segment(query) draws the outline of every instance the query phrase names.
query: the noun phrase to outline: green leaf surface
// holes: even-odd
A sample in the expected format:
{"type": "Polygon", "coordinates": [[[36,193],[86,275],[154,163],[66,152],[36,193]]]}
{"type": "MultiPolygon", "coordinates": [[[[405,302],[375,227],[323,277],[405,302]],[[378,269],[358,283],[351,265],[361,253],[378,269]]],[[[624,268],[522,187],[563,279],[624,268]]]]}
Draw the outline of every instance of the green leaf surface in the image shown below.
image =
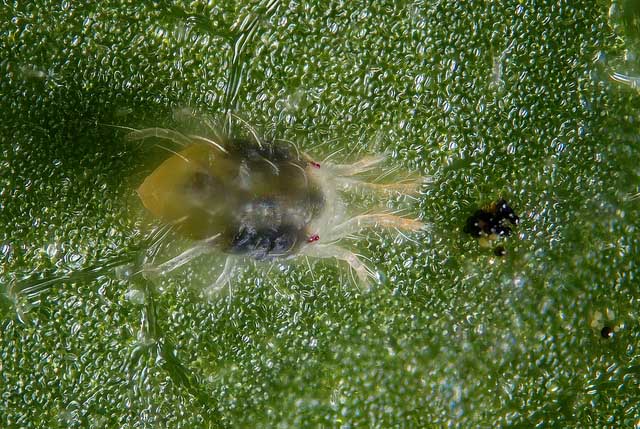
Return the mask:
{"type": "Polygon", "coordinates": [[[0,3],[0,428],[393,427],[632,427],[640,423],[639,284],[640,143],[638,139],[640,15],[634,1],[488,1],[184,2],[38,2],[0,3]],[[159,280],[149,281],[134,273],[149,250],[166,259],[187,245],[179,239],[154,249],[153,227],[135,193],[136,187],[167,154],[153,145],[126,141],[124,127],[198,128],[188,110],[223,121],[226,112],[235,112],[265,134],[293,140],[307,152],[388,153],[400,165],[434,178],[412,208],[431,228],[404,241],[378,230],[365,233],[348,245],[369,258],[385,280],[367,293],[353,285],[345,268],[330,261],[251,270],[235,280],[232,291],[208,302],[198,290],[215,278],[215,260],[205,257],[159,280]],[[522,218],[511,237],[501,240],[508,253],[501,258],[462,231],[468,215],[503,196],[522,218]]]}

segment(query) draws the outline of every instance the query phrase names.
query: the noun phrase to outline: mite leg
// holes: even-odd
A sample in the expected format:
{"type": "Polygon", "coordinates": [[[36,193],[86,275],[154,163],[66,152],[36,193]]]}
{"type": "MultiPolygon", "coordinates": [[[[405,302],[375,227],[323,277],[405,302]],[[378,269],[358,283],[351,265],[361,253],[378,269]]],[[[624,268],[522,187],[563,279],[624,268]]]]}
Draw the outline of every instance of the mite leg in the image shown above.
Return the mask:
{"type": "Polygon", "coordinates": [[[217,295],[220,291],[226,284],[230,284],[230,280],[236,271],[238,266],[235,258],[231,256],[227,256],[222,272],[219,275],[215,282],[208,286],[204,291],[205,296],[210,299],[217,295]]]}
{"type": "Polygon", "coordinates": [[[172,271],[178,268],[192,260],[204,254],[209,253],[216,249],[211,245],[219,236],[221,234],[217,234],[209,238],[198,242],[194,245],[175,257],[155,267],[151,266],[144,268],[143,273],[148,274],[163,275],[172,271]]]}
{"type": "Polygon", "coordinates": [[[617,72],[615,72],[609,76],[613,81],[627,85],[631,88],[636,89],[640,87],[640,76],[627,75],[617,72]]]}
{"type": "Polygon", "coordinates": [[[402,230],[415,231],[423,229],[426,226],[420,221],[395,215],[379,213],[380,214],[366,214],[357,216],[332,228],[328,239],[338,239],[366,228],[378,226],[389,228],[397,228],[402,230]]]}
{"type": "Polygon", "coordinates": [[[368,156],[361,159],[351,164],[341,164],[331,165],[331,169],[337,177],[338,176],[347,177],[359,174],[370,170],[387,158],[383,155],[377,155],[375,156],[368,156]]]}
{"type": "Polygon", "coordinates": [[[303,254],[313,257],[320,258],[329,258],[333,257],[348,263],[351,269],[355,271],[358,278],[363,285],[368,289],[373,281],[377,278],[374,272],[362,262],[356,254],[346,249],[336,245],[330,244],[326,245],[318,244],[314,244],[305,247],[302,251],[303,254]]]}
{"type": "Polygon", "coordinates": [[[423,184],[428,183],[428,178],[409,179],[393,183],[383,184],[366,182],[356,179],[348,177],[339,177],[335,180],[342,186],[344,190],[362,190],[374,192],[384,192],[399,193],[407,195],[414,195],[418,193],[423,184]]]}
{"type": "Polygon", "coordinates": [[[186,147],[192,143],[190,139],[186,136],[176,131],[168,129],[160,128],[148,128],[144,129],[138,130],[132,132],[127,135],[127,140],[140,140],[145,139],[151,137],[155,137],[169,140],[181,146],[186,147]]]}

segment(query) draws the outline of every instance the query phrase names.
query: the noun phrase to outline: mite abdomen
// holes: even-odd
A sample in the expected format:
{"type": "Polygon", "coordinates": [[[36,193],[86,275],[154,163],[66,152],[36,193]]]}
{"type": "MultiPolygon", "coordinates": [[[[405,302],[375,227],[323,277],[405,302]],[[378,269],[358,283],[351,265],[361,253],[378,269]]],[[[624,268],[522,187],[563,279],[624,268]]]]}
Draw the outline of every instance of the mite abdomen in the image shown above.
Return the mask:
{"type": "Polygon", "coordinates": [[[150,174],[138,188],[137,192],[144,206],[155,216],[167,222],[173,222],[189,214],[187,210],[188,204],[185,204],[183,190],[186,185],[202,174],[208,174],[208,158],[210,149],[206,145],[194,144],[175,154],[166,160],[150,174]]]}
{"type": "Polygon", "coordinates": [[[176,222],[178,230],[193,239],[204,239],[217,234],[221,235],[219,245],[223,251],[251,256],[257,259],[286,255],[294,251],[305,240],[309,223],[321,212],[324,205],[324,198],[319,186],[307,172],[307,161],[291,155],[289,150],[273,144],[257,146],[245,141],[232,141],[224,145],[223,150],[204,144],[196,143],[173,155],[148,176],[137,191],[145,207],[153,214],[166,222],[176,222]]]}

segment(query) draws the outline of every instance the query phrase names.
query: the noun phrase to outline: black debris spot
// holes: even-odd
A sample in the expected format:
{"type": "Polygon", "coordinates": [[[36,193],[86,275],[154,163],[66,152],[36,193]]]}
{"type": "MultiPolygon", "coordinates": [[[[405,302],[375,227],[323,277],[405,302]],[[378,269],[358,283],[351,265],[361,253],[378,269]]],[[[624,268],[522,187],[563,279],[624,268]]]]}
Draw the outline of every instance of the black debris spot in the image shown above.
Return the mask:
{"type": "Polygon", "coordinates": [[[504,199],[500,200],[486,209],[477,210],[474,214],[467,219],[464,231],[465,232],[475,237],[492,236],[510,236],[512,230],[507,224],[516,225],[519,223],[519,218],[504,199]]]}
{"type": "Polygon", "coordinates": [[[604,326],[601,330],[601,336],[606,339],[610,338],[612,336],[613,332],[612,328],[608,326],[604,326]]]}
{"type": "Polygon", "coordinates": [[[497,256],[501,257],[505,256],[507,252],[504,246],[498,245],[494,250],[494,254],[497,256]]]}

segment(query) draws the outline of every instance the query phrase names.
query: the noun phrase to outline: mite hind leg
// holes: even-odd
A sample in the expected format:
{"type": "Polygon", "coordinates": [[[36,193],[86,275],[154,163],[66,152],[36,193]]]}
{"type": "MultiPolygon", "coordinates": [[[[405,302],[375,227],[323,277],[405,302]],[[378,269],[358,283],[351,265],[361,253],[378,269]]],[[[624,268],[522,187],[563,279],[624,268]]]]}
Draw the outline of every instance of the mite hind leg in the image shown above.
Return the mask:
{"type": "Polygon", "coordinates": [[[148,128],[134,131],[128,134],[126,138],[129,140],[142,140],[147,138],[154,137],[169,140],[183,147],[190,145],[192,143],[190,139],[186,136],[176,131],[168,129],[155,127],[157,128],[148,128]]]}
{"type": "Polygon", "coordinates": [[[350,268],[354,270],[361,284],[368,289],[377,278],[375,272],[362,262],[358,255],[342,247],[332,244],[322,245],[324,244],[314,244],[304,248],[302,252],[305,255],[317,258],[335,258],[346,262],[349,264],[350,268]]]}
{"type": "Polygon", "coordinates": [[[227,256],[225,261],[224,266],[221,272],[215,281],[210,285],[204,289],[204,294],[206,298],[211,299],[215,297],[226,285],[230,286],[232,277],[238,272],[239,268],[238,264],[235,258],[231,256],[227,256]]]}
{"type": "Polygon", "coordinates": [[[353,218],[338,225],[331,229],[329,240],[338,239],[371,227],[380,226],[386,228],[395,228],[408,231],[418,231],[424,229],[425,225],[421,221],[390,214],[377,213],[356,216],[353,218]]]}

